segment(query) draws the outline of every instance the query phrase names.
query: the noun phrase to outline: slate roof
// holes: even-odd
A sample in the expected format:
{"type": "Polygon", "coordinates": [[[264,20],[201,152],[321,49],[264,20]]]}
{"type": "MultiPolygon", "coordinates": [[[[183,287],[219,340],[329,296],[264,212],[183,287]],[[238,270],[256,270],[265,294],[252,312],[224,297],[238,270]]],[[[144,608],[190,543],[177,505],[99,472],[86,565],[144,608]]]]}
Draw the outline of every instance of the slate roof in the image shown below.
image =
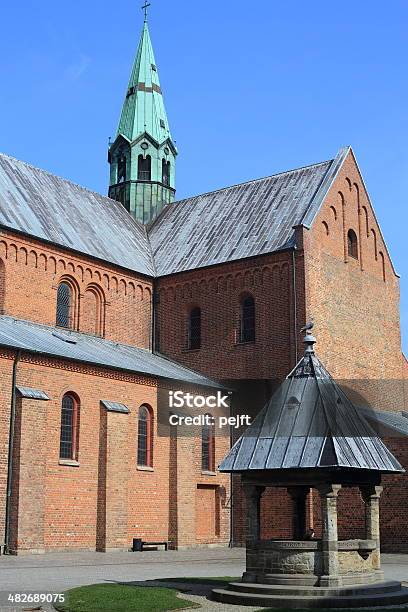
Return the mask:
{"type": "Polygon", "coordinates": [[[23,350],[33,353],[37,353],[126,371],[208,387],[221,388],[216,382],[164,357],[143,349],[76,332],[71,332],[2,315],[0,319],[0,346],[23,350]]]}
{"type": "Polygon", "coordinates": [[[340,149],[335,159],[186,199],[167,206],[148,229],[157,275],[161,276],[285,249],[294,245],[294,226],[301,224],[309,225],[317,212],[349,149],[340,149]]]}
{"type": "Polygon", "coordinates": [[[0,154],[0,225],[97,258],[149,276],[161,276],[277,251],[294,246],[294,226],[302,224],[309,228],[350,148],[340,149],[335,159],[190,198],[168,205],[151,225],[146,228],[132,217],[121,204],[16,159],[0,154]]]}
{"type": "Polygon", "coordinates": [[[310,347],[315,338],[307,336],[310,340],[309,348],[302,359],[281,387],[232,448],[219,466],[220,472],[245,472],[259,470],[309,469],[313,468],[330,469],[339,468],[373,470],[383,472],[403,472],[404,470],[362,414],[351,402],[323,366],[310,347]]]}
{"type": "Polygon", "coordinates": [[[146,275],[155,275],[145,229],[142,225],[133,219],[120,203],[92,192],[73,183],[13,158],[0,154],[0,226],[19,231],[37,238],[90,255],[103,260],[146,275]]]}

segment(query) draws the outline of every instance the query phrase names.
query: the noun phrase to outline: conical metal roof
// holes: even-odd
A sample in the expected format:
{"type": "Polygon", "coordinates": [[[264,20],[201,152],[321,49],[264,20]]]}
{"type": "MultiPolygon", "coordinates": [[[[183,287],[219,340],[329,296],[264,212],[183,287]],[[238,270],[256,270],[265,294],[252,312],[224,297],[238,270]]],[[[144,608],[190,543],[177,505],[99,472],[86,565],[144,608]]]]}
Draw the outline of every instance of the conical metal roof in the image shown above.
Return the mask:
{"type": "Polygon", "coordinates": [[[359,410],[352,403],[324,367],[314,352],[315,338],[308,333],[305,338],[306,350],[304,356],[253,422],[235,444],[219,466],[220,472],[244,472],[258,470],[275,470],[323,468],[332,470],[337,468],[367,470],[383,472],[404,472],[403,468],[359,410]]]}
{"type": "Polygon", "coordinates": [[[117,134],[125,137],[131,142],[143,133],[147,133],[159,143],[171,138],[169,125],[165,107],[152,45],[147,22],[145,22],[143,28],[138,48],[132,70],[118,128],[117,134]]]}

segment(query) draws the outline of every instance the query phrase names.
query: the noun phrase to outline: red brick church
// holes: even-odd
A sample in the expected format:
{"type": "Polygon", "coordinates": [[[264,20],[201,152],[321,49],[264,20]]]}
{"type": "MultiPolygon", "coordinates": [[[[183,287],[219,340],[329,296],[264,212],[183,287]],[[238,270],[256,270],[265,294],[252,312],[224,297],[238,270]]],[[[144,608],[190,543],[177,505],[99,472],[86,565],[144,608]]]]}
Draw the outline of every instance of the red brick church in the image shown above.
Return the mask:
{"type": "MultiPolygon", "coordinates": [[[[0,546],[11,553],[65,550],[129,550],[133,538],[168,542],[173,548],[243,544],[243,503],[239,481],[217,471],[217,466],[231,445],[228,436],[215,436],[207,426],[192,436],[179,436],[176,428],[170,428],[168,436],[158,434],[158,397],[162,390],[211,391],[221,383],[237,390],[241,411],[259,411],[274,385],[291,371],[302,354],[300,327],[312,317],[318,331],[318,355],[327,368],[361,403],[373,406],[388,446],[408,469],[406,378],[408,367],[400,347],[399,282],[352,149],[343,147],[333,159],[175,202],[175,167],[177,150],[171,136],[148,28],[145,22],[115,139],[109,146],[110,199],[5,155],[0,155],[0,367],[1,371],[0,546]]],[[[408,551],[404,514],[408,499],[408,483],[406,476],[389,478],[382,502],[384,550],[408,551]]],[[[291,537],[292,500],[284,490],[262,501],[263,531],[271,536],[291,537]]],[[[362,528],[361,498],[339,495],[347,520],[339,527],[357,535],[362,528]]],[[[311,493],[308,519],[319,531],[319,511],[311,493]]]]}

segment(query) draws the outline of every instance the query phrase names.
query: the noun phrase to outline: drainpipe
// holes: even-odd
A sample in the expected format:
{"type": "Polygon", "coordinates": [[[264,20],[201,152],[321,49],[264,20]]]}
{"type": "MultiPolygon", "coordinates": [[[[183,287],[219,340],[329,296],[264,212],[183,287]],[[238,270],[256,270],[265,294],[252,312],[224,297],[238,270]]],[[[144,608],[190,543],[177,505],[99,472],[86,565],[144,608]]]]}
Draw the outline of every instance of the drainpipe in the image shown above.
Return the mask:
{"type": "Polygon", "coordinates": [[[17,371],[21,354],[21,350],[17,350],[13,363],[12,376],[11,405],[8,453],[7,484],[6,510],[5,515],[5,535],[4,540],[5,544],[4,549],[4,554],[9,554],[9,549],[10,526],[11,512],[11,498],[13,482],[13,475],[12,471],[13,463],[13,454],[14,442],[15,424],[16,402],[16,393],[17,371]]]}
{"type": "Polygon", "coordinates": [[[297,299],[296,276],[296,266],[295,253],[296,249],[294,248],[292,251],[292,270],[293,292],[294,304],[293,308],[294,324],[294,328],[293,330],[294,334],[295,356],[295,366],[298,361],[298,338],[297,333],[298,335],[297,328],[297,299]]]}

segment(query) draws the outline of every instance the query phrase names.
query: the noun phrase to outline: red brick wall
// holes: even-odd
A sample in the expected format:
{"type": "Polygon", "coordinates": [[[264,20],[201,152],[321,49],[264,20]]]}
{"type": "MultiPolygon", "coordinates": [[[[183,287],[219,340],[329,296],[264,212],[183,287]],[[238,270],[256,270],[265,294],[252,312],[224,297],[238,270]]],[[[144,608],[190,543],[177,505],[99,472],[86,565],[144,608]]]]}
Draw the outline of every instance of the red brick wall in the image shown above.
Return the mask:
{"type": "MultiPolygon", "coordinates": [[[[196,517],[192,504],[185,508],[185,500],[195,497],[198,484],[209,484],[225,494],[219,505],[219,532],[200,540],[200,544],[220,544],[228,542],[229,517],[224,498],[229,496],[229,477],[225,475],[203,475],[198,461],[201,451],[201,441],[195,437],[179,438],[177,453],[180,477],[174,481],[170,476],[173,468],[169,437],[157,435],[157,389],[155,380],[72,363],[23,355],[18,367],[17,384],[43,390],[51,398],[48,402],[19,399],[15,454],[12,542],[17,551],[41,549],[49,550],[130,548],[133,536],[149,540],[172,540],[176,545],[196,546],[196,517]],[[61,399],[68,391],[76,393],[80,401],[80,426],[78,462],[60,461],[59,454],[61,399]],[[139,406],[144,403],[150,404],[154,414],[154,449],[152,470],[140,470],[137,465],[137,418],[139,406]],[[107,413],[100,405],[100,400],[117,401],[129,407],[131,414],[107,413]],[[173,504],[179,505],[179,520],[175,530],[170,520],[173,504]],[[182,528],[190,521],[192,526],[189,531],[182,528]]],[[[0,397],[0,411],[6,418],[1,419],[3,447],[0,466],[1,506],[4,515],[5,488],[7,465],[8,430],[6,425],[10,410],[12,360],[2,357],[0,361],[2,375],[4,395],[0,397]]],[[[226,442],[216,441],[217,461],[227,452],[226,442]]]]}
{"type": "Polygon", "coordinates": [[[17,236],[3,230],[0,234],[0,312],[13,316],[55,326],[57,289],[60,281],[66,279],[74,289],[76,304],[74,318],[75,328],[88,333],[104,335],[108,339],[115,341],[148,348],[151,341],[151,307],[152,281],[141,276],[95,260],[27,238],[17,236]],[[5,276],[5,284],[1,282],[5,276]]]}
{"type": "MultiPolygon", "coordinates": [[[[192,271],[158,279],[157,284],[159,294],[158,315],[158,333],[161,352],[195,369],[221,379],[249,379],[278,378],[287,374],[295,362],[294,341],[294,318],[293,275],[291,254],[281,253],[249,260],[220,265],[213,268],[192,271]],[[251,293],[255,299],[256,315],[256,343],[239,344],[237,336],[241,295],[251,293]],[[200,350],[187,350],[187,324],[189,310],[195,306],[201,307],[202,345],[200,350]]],[[[302,306],[302,265],[300,256],[297,263],[298,303],[298,321],[303,323],[302,306]]]]}

